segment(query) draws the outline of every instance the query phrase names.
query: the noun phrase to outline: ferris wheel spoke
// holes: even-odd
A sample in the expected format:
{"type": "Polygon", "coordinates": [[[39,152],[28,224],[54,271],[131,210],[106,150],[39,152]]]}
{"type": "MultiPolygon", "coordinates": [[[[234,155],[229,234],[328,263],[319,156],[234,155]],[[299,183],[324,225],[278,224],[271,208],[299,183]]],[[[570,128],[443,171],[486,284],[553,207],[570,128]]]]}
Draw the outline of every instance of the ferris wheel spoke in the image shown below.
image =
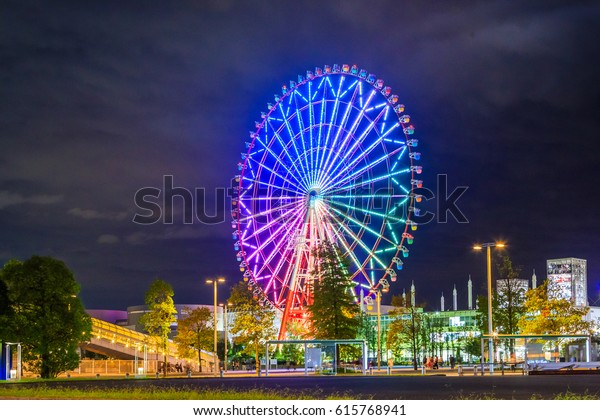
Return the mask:
{"type": "MultiPolygon", "coordinates": [[[[285,227],[286,223],[282,223],[283,220],[289,217],[291,217],[293,221],[297,213],[302,209],[289,209],[275,218],[271,220],[263,226],[257,228],[257,229],[247,236],[242,236],[242,241],[245,243],[250,243],[251,240],[258,241],[261,239],[263,233],[270,229],[278,224],[282,224],[280,225],[285,227]]],[[[252,226],[256,228],[258,224],[255,219],[247,219],[248,227],[252,226]]],[[[274,235],[280,231],[281,227],[272,234],[274,235]]]]}
{"type": "MultiPolygon", "coordinates": [[[[398,151],[403,151],[407,149],[404,146],[386,155],[386,153],[374,161],[367,164],[359,169],[355,170],[356,167],[349,168],[349,170],[355,171],[350,173],[343,178],[339,179],[340,174],[345,173],[341,171],[338,175],[336,175],[331,179],[329,184],[322,190],[325,191],[330,190],[340,185],[344,185],[348,182],[352,182],[360,177],[365,173],[371,170],[381,163],[388,161],[390,157],[398,153],[398,151]]],[[[408,168],[403,172],[407,172],[410,170],[408,168]]],[[[396,174],[403,173],[401,170],[400,172],[396,172],[396,174]]]]}
{"type": "Polygon", "coordinates": [[[324,78],[323,81],[327,81],[327,83],[321,83],[324,85],[323,88],[322,98],[320,102],[321,106],[321,110],[319,120],[319,126],[317,142],[316,159],[315,167],[315,171],[318,181],[318,176],[319,172],[321,156],[321,150],[323,147],[323,155],[325,151],[325,142],[322,148],[321,142],[323,139],[323,135],[322,131],[327,117],[327,101],[328,93],[327,86],[332,84],[331,83],[328,78],[324,78]]]}
{"type": "MultiPolygon", "coordinates": [[[[303,192],[299,190],[292,189],[278,185],[269,183],[269,182],[257,180],[246,177],[242,178],[253,183],[252,187],[254,187],[254,184],[264,186],[270,189],[277,191],[283,191],[288,192],[292,195],[286,196],[282,195],[275,198],[293,198],[297,197],[304,196],[303,192]]],[[[295,185],[289,182],[288,181],[288,185],[293,186],[295,185]]],[[[269,197],[270,200],[274,197],[269,197]]]]}
{"type": "Polygon", "coordinates": [[[323,159],[328,149],[331,153],[331,148],[328,147],[332,129],[335,125],[335,121],[336,121],[339,108],[340,100],[340,94],[344,81],[344,77],[342,76],[336,93],[334,93],[334,104],[330,120],[328,126],[327,132],[325,140],[323,154],[318,171],[321,174],[323,163],[323,159]]]}
{"type": "MultiPolygon", "coordinates": [[[[272,130],[281,148],[289,160],[291,164],[295,171],[289,170],[289,173],[293,174],[297,172],[302,173],[298,168],[295,163],[295,159],[289,154],[287,145],[279,133],[279,130],[274,128],[270,119],[268,123],[272,130]]],[[[308,186],[304,180],[300,180],[294,176],[298,183],[308,189],[308,186]]]]}
{"type": "MultiPolygon", "coordinates": [[[[250,159],[253,161],[263,169],[267,172],[279,178],[289,185],[293,185],[294,184],[290,182],[288,178],[284,177],[271,167],[261,162],[256,161],[258,160],[250,159]]],[[[255,179],[245,178],[247,180],[256,183],[265,183],[265,181],[260,181],[255,179]]],[[[301,193],[301,189],[296,189],[295,192],[300,193],[301,193]]],[[[277,186],[278,189],[284,189],[283,187],[277,186]]],[[[300,185],[304,185],[302,184],[298,181],[300,185]]],[[[272,185],[274,184],[270,184],[268,185],[272,185]]]]}
{"type": "MultiPolygon", "coordinates": [[[[306,141],[304,137],[304,133],[305,129],[304,122],[302,116],[302,110],[304,109],[297,105],[299,93],[296,89],[294,97],[296,112],[296,117],[298,122],[299,130],[298,130],[302,146],[302,154],[305,158],[304,162],[306,166],[306,170],[305,177],[308,178],[309,184],[312,180],[312,166],[308,158],[308,154],[309,154],[312,159],[312,153],[307,153],[307,151],[312,151],[312,147],[309,149],[307,149],[306,141]]],[[[306,98],[301,97],[305,101],[307,101],[306,98]]],[[[301,158],[301,156],[298,157],[301,158]]]]}
{"type": "MultiPolygon", "coordinates": [[[[258,139],[259,143],[264,146],[266,151],[267,150],[269,154],[273,157],[288,174],[297,181],[299,185],[304,185],[302,181],[296,177],[295,172],[289,167],[285,163],[278,155],[273,152],[272,148],[267,147],[258,139]]],[[[272,169],[255,159],[250,154],[249,160],[253,161],[259,165],[267,169],[272,172],[274,172],[272,169]]],[[[292,166],[296,167],[295,166],[292,160],[292,166]]],[[[278,137],[277,133],[275,137],[278,137]]],[[[286,153],[287,155],[287,150],[286,153]]]]}
{"type": "MultiPolygon", "coordinates": [[[[289,121],[291,118],[291,116],[287,116],[283,111],[283,108],[280,101],[279,106],[280,110],[284,118],[285,127],[286,127],[290,141],[292,145],[296,155],[296,159],[292,159],[292,163],[297,159],[301,167],[301,173],[304,175],[309,172],[306,168],[302,167],[302,159],[301,154],[298,150],[295,140],[295,136],[289,121]]],[[[284,148],[288,147],[284,145],[284,148]]],[[[292,98],[290,96],[290,101],[292,98]]],[[[307,188],[309,187],[305,185],[307,188]]]]}
{"type": "Polygon", "coordinates": [[[330,192],[339,193],[343,191],[346,191],[359,188],[365,185],[372,184],[376,183],[376,182],[392,178],[397,175],[410,172],[409,168],[393,172],[377,177],[370,179],[365,180],[361,182],[353,184],[338,188],[330,192]]]}
{"type": "MultiPolygon", "coordinates": [[[[265,291],[274,290],[279,286],[280,291],[287,285],[287,279],[289,279],[290,272],[292,268],[292,251],[285,247],[282,252],[279,253],[280,256],[274,268],[270,270],[271,276],[265,287],[265,291]],[[279,274],[286,264],[288,265],[282,278],[280,274],[279,274]]],[[[269,256],[267,264],[269,264],[277,254],[273,253],[269,256]]],[[[270,265],[264,265],[270,269],[270,265]]],[[[280,297],[284,297],[283,292],[280,297]]]]}
{"type": "MultiPolygon", "coordinates": [[[[268,223],[254,231],[250,236],[246,236],[242,238],[245,242],[246,241],[255,237],[256,237],[262,233],[266,230],[277,224],[290,215],[294,216],[298,213],[304,210],[302,207],[297,207],[299,208],[289,210],[277,217],[273,219],[268,223]]],[[[281,226],[285,226],[286,224],[282,222],[281,226]]],[[[282,228],[280,228],[274,233],[276,233],[282,228]]]]}
{"type": "MultiPolygon", "coordinates": [[[[342,175],[345,171],[340,170],[340,166],[348,161],[348,159],[352,158],[354,154],[359,148],[363,143],[364,140],[371,132],[380,119],[386,114],[386,110],[390,108],[386,107],[385,106],[385,110],[380,111],[376,118],[371,121],[367,127],[361,134],[352,144],[352,145],[348,150],[344,150],[344,154],[343,158],[339,159],[338,164],[328,172],[334,174],[333,178],[328,181],[330,182],[342,175]]],[[[352,169],[348,165],[349,170],[352,169]]]]}
{"type": "MultiPolygon", "coordinates": [[[[325,210],[333,220],[335,220],[340,227],[366,252],[369,256],[369,257],[374,259],[381,267],[381,268],[386,269],[387,267],[375,254],[372,248],[368,247],[358,236],[355,232],[354,232],[336,216],[327,209],[325,210]]],[[[341,214],[343,218],[346,215],[341,214]]]]}
{"type": "MultiPolygon", "coordinates": [[[[383,142],[387,136],[395,127],[392,127],[385,133],[381,135],[351,161],[346,167],[346,171],[337,171],[330,181],[329,189],[331,187],[331,183],[338,178],[352,170],[368,156],[374,152],[375,148],[383,142]]],[[[366,168],[370,168],[396,154],[407,147],[406,146],[402,146],[389,153],[385,153],[375,161],[377,163],[367,163],[366,168]]],[[[347,178],[351,178],[351,174],[345,177],[347,178]]],[[[354,177],[360,176],[355,173],[354,177]]],[[[365,171],[361,171],[362,174],[365,171]]]]}
{"type": "Polygon", "coordinates": [[[398,218],[388,213],[382,213],[375,211],[356,206],[353,206],[336,200],[324,199],[325,202],[335,205],[341,206],[353,212],[360,212],[379,217],[380,218],[385,221],[390,220],[388,221],[403,223],[406,221],[404,219],[398,218]]]}
{"type": "Polygon", "coordinates": [[[346,103],[346,108],[343,114],[340,122],[337,126],[337,132],[335,136],[334,135],[334,140],[331,147],[333,151],[333,149],[339,149],[338,142],[344,132],[350,116],[350,114],[354,106],[354,101],[358,92],[358,87],[359,85],[355,83],[356,86],[354,90],[351,98],[346,103]]]}
{"type": "MultiPolygon", "coordinates": [[[[346,240],[344,236],[337,231],[328,231],[327,236],[331,243],[341,243],[343,248],[344,248],[345,252],[352,261],[357,268],[361,271],[366,278],[368,278],[367,274],[364,270],[363,264],[360,263],[355,254],[346,240]]],[[[323,220],[326,218],[322,216],[323,220]]],[[[320,209],[321,213],[323,211],[320,209]]]]}
{"type": "Polygon", "coordinates": [[[323,196],[323,200],[328,201],[326,200],[339,199],[352,200],[356,201],[361,200],[378,198],[389,199],[406,199],[410,194],[381,193],[367,194],[363,194],[352,192],[352,194],[338,195],[332,194],[328,194],[323,196]]]}
{"type": "Polygon", "coordinates": [[[257,213],[252,213],[248,216],[240,217],[239,222],[242,223],[249,222],[247,221],[253,220],[260,217],[264,217],[276,212],[280,211],[289,207],[295,206],[298,204],[297,203],[293,203],[282,204],[281,206],[277,207],[272,207],[267,210],[257,213]]]}
{"type": "Polygon", "coordinates": [[[310,152],[311,168],[310,179],[312,185],[314,182],[314,172],[315,168],[314,163],[314,155],[313,151],[314,149],[313,128],[315,123],[314,118],[314,113],[312,97],[312,82],[308,82],[308,93],[309,101],[308,105],[309,117],[309,129],[308,127],[309,137],[310,152]]]}
{"type": "MultiPolygon", "coordinates": [[[[292,231],[297,229],[298,225],[303,214],[301,213],[297,213],[294,218],[285,231],[281,236],[281,237],[269,255],[265,259],[264,257],[263,265],[254,276],[258,276],[262,275],[263,271],[268,271],[270,267],[269,264],[272,260],[282,248],[281,248],[287,238],[288,242],[292,232],[292,231]]],[[[283,250],[282,254],[288,250],[287,245],[283,250]]],[[[274,270],[272,272],[274,275],[278,272],[274,270]]]]}
{"type": "Polygon", "coordinates": [[[245,197],[241,197],[242,202],[245,201],[253,202],[268,201],[295,200],[296,202],[299,200],[305,200],[305,199],[304,195],[299,195],[291,196],[279,195],[281,196],[263,197],[251,197],[253,196],[245,197]]]}
{"type": "MultiPolygon", "coordinates": [[[[268,273],[270,268],[269,264],[274,257],[281,253],[279,247],[285,242],[289,235],[293,227],[287,226],[285,233],[281,234],[276,246],[272,249],[266,258],[264,256],[265,252],[263,251],[267,245],[271,243],[270,241],[265,241],[253,251],[248,258],[249,261],[255,256],[260,254],[264,258],[261,267],[256,270],[255,277],[261,276],[264,271],[268,273]]],[[[280,226],[275,233],[274,237],[284,228],[285,224],[280,226]]]]}
{"type": "Polygon", "coordinates": [[[367,232],[371,233],[373,235],[377,238],[381,239],[395,246],[397,245],[397,243],[371,228],[366,224],[362,222],[356,218],[350,215],[339,210],[332,206],[331,209],[332,210],[339,215],[355,223],[367,232]]]}
{"type": "MultiPolygon", "coordinates": [[[[345,152],[355,135],[360,123],[365,115],[365,111],[376,93],[372,90],[367,99],[360,109],[358,116],[356,116],[352,125],[346,135],[340,146],[336,148],[334,144],[333,148],[337,150],[335,156],[331,161],[324,171],[321,173],[321,177],[324,174],[331,173],[335,174],[337,169],[346,160],[339,157],[345,152]],[[337,164],[332,171],[332,167],[337,161],[337,164]]],[[[354,144],[360,144],[364,138],[370,131],[376,122],[374,120],[370,125],[370,126],[359,138],[354,141],[354,144]]],[[[352,102],[348,104],[354,106],[352,102]]],[[[343,124],[345,127],[347,120],[343,124]]]]}
{"type": "MultiPolygon", "coordinates": [[[[274,269],[269,271],[272,273],[270,280],[265,287],[265,289],[275,288],[278,281],[282,291],[286,286],[289,290],[294,287],[289,283],[296,270],[296,266],[299,262],[295,259],[298,257],[296,247],[289,247],[289,240],[287,246],[283,244],[283,241],[291,236],[292,229],[293,230],[297,231],[298,226],[294,225],[289,229],[288,229],[267,259],[264,268],[270,268],[269,262],[277,255],[280,255],[278,262],[274,269]],[[288,265],[282,278],[279,273],[286,263],[288,265]],[[283,249],[283,251],[277,251],[283,249]]],[[[281,293],[279,302],[287,298],[284,293],[281,293]]],[[[302,226],[304,230],[307,226],[302,226]]]]}
{"type": "MultiPolygon", "coordinates": [[[[340,122],[336,125],[337,131],[333,139],[332,143],[324,163],[321,168],[319,168],[320,175],[327,172],[327,168],[331,159],[333,151],[337,148],[339,151],[338,141],[341,137],[344,131],[350,115],[351,111],[353,108],[353,101],[357,95],[360,84],[356,84],[356,86],[353,92],[352,97],[346,104],[346,108],[343,114],[340,122]]],[[[319,176],[317,181],[320,181],[321,176],[319,176]]]]}

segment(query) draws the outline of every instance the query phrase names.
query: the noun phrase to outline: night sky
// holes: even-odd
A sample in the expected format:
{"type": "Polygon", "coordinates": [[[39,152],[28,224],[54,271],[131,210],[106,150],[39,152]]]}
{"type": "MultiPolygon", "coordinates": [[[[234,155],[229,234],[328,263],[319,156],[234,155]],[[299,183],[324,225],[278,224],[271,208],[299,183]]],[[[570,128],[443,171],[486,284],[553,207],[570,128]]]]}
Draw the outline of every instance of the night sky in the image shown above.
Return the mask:
{"type": "MultiPolygon", "coordinates": [[[[415,280],[418,299],[437,309],[442,291],[450,307],[452,287],[456,284],[461,309],[466,307],[466,279],[472,274],[476,294],[485,292],[485,256],[471,251],[474,242],[504,240],[509,245],[506,251],[528,279],[535,268],[539,281],[545,277],[545,259],[571,256],[588,259],[588,288],[590,304],[600,298],[599,146],[600,109],[600,6],[598,2],[546,1],[316,1],[74,2],[2,1],[0,17],[0,262],[46,254],[66,261],[81,285],[84,305],[90,309],[121,309],[141,303],[151,281],[159,276],[173,285],[176,303],[210,303],[213,290],[203,279],[223,274],[231,285],[241,279],[232,245],[230,218],[218,225],[184,224],[182,204],[176,200],[174,224],[135,225],[135,192],[144,187],[162,188],[163,175],[173,175],[176,187],[205,188],[212,206],[217,188],[228,188],[249,131],[284,83],[325,64],[356,64],[383,79],[399,96],[416,129],[425,186],[435,191],[437,174],[447,174],[449,191],[460,185],[469,188],[457,202],[469,223],[458,223],[451,215],[446,222],[421,226],[392,294],[399,294],[415,280]]],[[[433,200],[422,207],[435,212],[433,200]]]]}

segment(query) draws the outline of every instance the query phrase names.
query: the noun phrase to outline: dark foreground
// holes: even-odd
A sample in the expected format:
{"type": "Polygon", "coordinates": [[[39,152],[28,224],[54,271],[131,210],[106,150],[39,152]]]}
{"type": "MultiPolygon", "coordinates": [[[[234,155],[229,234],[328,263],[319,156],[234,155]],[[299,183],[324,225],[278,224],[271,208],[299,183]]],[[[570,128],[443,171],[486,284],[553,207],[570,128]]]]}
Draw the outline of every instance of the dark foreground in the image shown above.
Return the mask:
{"type": "Polygon", "coordinates": [[[233,377],[225,378],[190,378],[144,379],[101,379],[19,383],[7,383],[0,386],[30,387],[41,386],[85,389],[89,387],[119,389],[126,387],[147,388],[202,389],[210,388],[243,390],[257,388],[283,390],[314,395],[316,399],[338,395],[349,396],[359,399],[391,400],[395,399],[416,400],[429,400],[478,399],[485,398],[518,400],[541,399],[553,399],[556,395],[567,393],[600,395],[600,375],[522,376],[518,375],[504,376],[394,376],[274,376],[266,378],[233,377]]]}

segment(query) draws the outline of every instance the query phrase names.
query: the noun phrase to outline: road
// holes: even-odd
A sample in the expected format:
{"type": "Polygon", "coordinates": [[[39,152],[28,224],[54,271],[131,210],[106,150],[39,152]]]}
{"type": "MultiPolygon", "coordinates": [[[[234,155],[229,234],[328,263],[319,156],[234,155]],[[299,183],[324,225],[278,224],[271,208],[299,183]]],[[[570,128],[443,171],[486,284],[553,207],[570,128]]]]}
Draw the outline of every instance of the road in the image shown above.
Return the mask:
{"type": "MultiPolygon", "coordinates": [[[[104,387],[116,389],[126,387],[188,388],[243,389],[262,388],[312,394],[317,399],[332,395],[347,395],[359,399],[394,400],[430,400],[476,399],[483,398],[527,400],[532,398],[551,399],[557,394],[564,393],[568,391],[579,394],[600,394],[600,375],[523,376],[519,375],[469,376],[444,375],[414,376],[400,375],[388,376],[292,376],[275,374],[268,377],[183,378],[139,379],[135,380],[113,379],[69,380],[53,382],[44,382],[43,386],[52,386],[84,388],[92,386],[95,388],[104,387]]],[[[5,384],[1,386],[38,386],[40,383],[5,384]]]]}

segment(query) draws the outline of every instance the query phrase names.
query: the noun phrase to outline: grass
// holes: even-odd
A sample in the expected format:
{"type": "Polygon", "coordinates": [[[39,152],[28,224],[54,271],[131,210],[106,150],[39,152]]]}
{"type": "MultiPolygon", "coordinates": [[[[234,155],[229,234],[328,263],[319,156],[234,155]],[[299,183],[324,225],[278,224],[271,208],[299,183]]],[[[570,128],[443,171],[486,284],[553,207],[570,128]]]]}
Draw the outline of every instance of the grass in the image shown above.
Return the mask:
{"type": "Polygon", "coordinates": [[[592,394],[587,391],[583,394],[574,393],[570,391],[563,393],[557,394],[554,399],[557,400],[600,400],[600,396],[598,393],[592,394]]]}
{"type": "MultiPolygon", "coordinates": [[[[533,393],[529,398],[529,400],[600,400],[600,395],[596,393],[594,394],[590,393],[586,390],[584,394],[568,391],[554,395],[551,399],[542,397],[540,394],[533,393]]],[[[471,394],[467,395],[461,394],[454,399],[458,400],[498,400],[503,399],[497,397],[492,393],[483,393],[479,394],[471,394]]]]}
{"type": "Polygon", "coordinates": [[[225,389],[205,389],[140,387],[117,389],[104,388],[96,386],[85,389],[78,389],[42,386],[38,387],[0,387],[0,399],[19,399],[86,400],[315,400],[319,399],[336,400],[354,399],[354,397],[342,394],[324,397],[319,391],[299,393],[288,390],[270,390],[257,388],[245,390],[225,389]]]}

